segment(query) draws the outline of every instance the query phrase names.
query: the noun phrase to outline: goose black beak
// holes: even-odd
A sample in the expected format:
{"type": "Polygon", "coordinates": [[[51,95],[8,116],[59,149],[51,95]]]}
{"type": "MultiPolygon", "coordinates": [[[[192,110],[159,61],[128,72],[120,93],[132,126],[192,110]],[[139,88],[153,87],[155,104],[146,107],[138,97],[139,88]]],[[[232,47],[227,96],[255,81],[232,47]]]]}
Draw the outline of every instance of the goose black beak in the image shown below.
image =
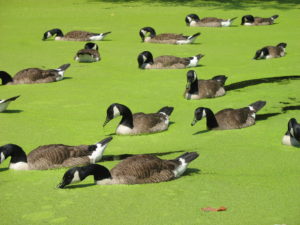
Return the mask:
{"type": "Polygon", "coordinates": [[[99,142],[102,146],[108,144],[113,138],[114,137],[109,137],[107,138],[106,138],[99,142]]]}
{"type": "Polygon", "coordinates": [[[110,120],[109,118],[106,118],[105,123],[104,121],[103,127],[105,127],[110,120]]]}
{"type": "Polygon", "coordinates": [[[199,121],[195,118],[194,118],[191,124],[191,126],[193,126],[199,121]]]}
{"type": "Polygon", "coordinates": [[[61,188],[62,189],[66,186],[65,182],[62,181],[62,182],[57,185],[57,188],[61,188]]]}

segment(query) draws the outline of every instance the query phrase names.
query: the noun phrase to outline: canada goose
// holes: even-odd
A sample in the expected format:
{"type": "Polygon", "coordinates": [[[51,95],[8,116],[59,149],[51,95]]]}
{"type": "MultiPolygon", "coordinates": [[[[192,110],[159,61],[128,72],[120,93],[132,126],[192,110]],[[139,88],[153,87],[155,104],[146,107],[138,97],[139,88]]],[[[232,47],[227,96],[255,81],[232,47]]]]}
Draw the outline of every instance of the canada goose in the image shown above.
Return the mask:
{"type": "Polygon", "coordinates": [[[225,95],[225,92],[224,85],[227,79],[227,77],[223,75],[220,75],[216,76],[209,80],[199,80],[198,81],[196,72],[193,70],[189,70],[187,73],[187,84],[186,89],[184,93],[184,98],[189,99],[195,99],[210,98],[217,97],[225,95]]]}
{"type": "Polygon", "coordinates": [[[9,104],[13,101],[14,101],[19,97],[21,96],[14,96],[16,97],[7,98],[9,99],[0,100],[0,112],[2,112],[6,110],[9,104]]]}
{"type": "Polygon", "coordinates": [[[298,124],[296,119],[294,118],[293,118],[289,120],[288,125],[288,129],[284,136],[283,136],[282,140],[282,144],[292,146],[300,147],[300,124],[298,124]]]}
{"type": "Polygon", "coordinates": [[[57,28],[46,31],[44,34],[42,40],[44,41],[53,36],[56,35],[54,39],[55,40],[74,41],[98,41],[102,40],[105,36],[111,33],[112,32],[98,33],[94,33],[83,31],[71,31],[67,33],[64,35],[62,31],[59,29],[57,28]]]}
{"type": "Polygon", "coordinates": [[[254,17],[251,15],[246,15],[242,17],[242,20],[241,25],[249,26],[266,25],[271,25],[273,24],[275,19],[279,17],[279,15],[275,15],[271,17],[268,18],[254,17]]]}
{"type": "Polygon", "coordinates": [[[167,55],[161,56],[158,57],[153,59],[153,58],[152,54],[148,51],[144,51],[138,55],[138,60],[139,68],[142,69],[181,69],[189,67],[195,67],[197,66],[199,61],[204,55],[200,54],[197,55],[192,57],[187,57],[183,58],[172,56],[167,55]]]}
{"type": "Polygon", "coordinates": [[[285,56],[285,49],[287,45],[286,43],[280,43],[276,46],[267,46],[260,49],[256,51],[256,53],[253,59],[265,59],[276,58],[285,56]]]}
{"type": "Polygon", "coordinates": [[[77,52],[75,57],[74,57],[76,61],[83,62],[95,62],[101,60],[100,55],[98,51],[98,45],[90,42],[85,44],[84,49],[82,49],[77,52]]]}
{"type": "Polygon", "coordinates": [[[196,38],[201,34],[199,33],[197,33],[191,36],[185,36],[181,34],[165,33],[156,35],[156,34],[155,30],[151,27],[145,27],[141,29],[139,33],[141,37],[143,42],[159,43],[166,44],[189,44],[194,42],[196,38]],[[148,33],[150,33],[150,36],[147,36],[148,33]]]}
{"type": "Polygon", "coordinates": [[[238,129],[250,126],[255,124],[255,120],[256,114],[259,110],[265,106],[266,102],[264,101],[258,101],[251,104],[247,107],[242,108],[238,109],[224,109],[215,114],[208,108],[199,107],[195,111],[195,116],[193,120],[191,126],[195,125],[197,121],[201,120],[203,117],[207,117],[207,129],[211,130],[212,129],[224,130],[229,129],[238,129]]]}
{"type": "Polygon", "coordinates": [[[153,133],[163,131],[168,129],[169,122],[169,118],[174,108],[172,107],[164,107],[157,112],[158,113],[154,113],[146,114],[141,112],[139,113],[132,114],[131,110],[126,106],[118,103],[114,103],[109,106],[107,110],[107,114],[106,119],[103,125],[103,127],[111,120],[119,116],[122,116],[122,119],[117,127],[116,134],[125,135],[135,135],[140,134],[153,133]]]}
{"type": "Polygon", "coordinates": [[[0,77],[2,80],[2,85],[6,85],[6,84],[10,85],[21,84],[45,83],[53,82],[62,80],[63,79],[65,70],[71,65],[69,64],[65,64],[60,67],[56,69],[42,70],[44,69],[34,68],[30,68],[19,71],[14,77],[11,77],[8,73],[4,71],[0,71],[0,77]]]}
{"type": "Polygon", "coordinates": [[[81,165],[93,163],[98,162],[102,157],[104,151],[107,145],[112,139],[112,137],[109,137],[93,145],[68,146],[61,144],[55,144],[40,146],[32,151],[27,156],[21,147],[17,145],[13,144],[8,144],[0,147],[0,164],[7,158],[11,156],[9,168],[16,170],[43,170],[55,168],[68,167],[81,165]]]}
{"type": "Polygon", "coordinates": [[[152,155],[140,155],[129,157],[122,161],[109,171],[106,167],[96,164],[92,164],[87,166],[71,168],[64,175],[62,181],[58,186],[59,188],[63,188],[67,185],[79,182],[83,180],[89,175],[93,175],[95,183],[99,185],[122,184],[133,184],[156,183],[169,181],[178,178],[186,171],[188,164],[199,156],[197,152],[187,152],[173,160],[164,160],[152,155]]]}
{"type": "Polygon", "coordinates": [[[232,23],[237,17],[235,17],[231,19],[221,19],[214,17],[206,17],[201,19],[195,14],[190,14],[186,16],[185,21],[187,26],[196,27],[227,27],[231,25],[232,23]]]}

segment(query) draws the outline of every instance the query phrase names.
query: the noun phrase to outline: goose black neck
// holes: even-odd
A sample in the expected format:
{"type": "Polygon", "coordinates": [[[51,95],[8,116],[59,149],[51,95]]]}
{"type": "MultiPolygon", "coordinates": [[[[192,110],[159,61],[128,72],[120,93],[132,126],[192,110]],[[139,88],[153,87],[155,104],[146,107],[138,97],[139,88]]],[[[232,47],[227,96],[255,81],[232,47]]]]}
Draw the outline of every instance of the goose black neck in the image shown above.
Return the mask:
{"type": "Polygon", "coordinates": [[[10,163],[27,162],[27,158],[26,154],[20,146],[12,144],[8,144],[0,148],[3,148],[1,149],[5,156],[5,158],[9,157],[10,155],[11,159],[10,163]]]}
{"type": "Polygon", "coordinates": [[[132,129],[133,127],[133,117],[132,113],[130,109],[126,107],[127,108],[123,108],[121,113],[122,117],[121,122],[120,120],[120,125],[123,125],[128,127],[132,129]]]}
{"type": "Polygon", "coordinates": [[[64,36],[63,32],[59,29],[54,29],[51,31],[55,34],[56,34],[57,37],[63,37],[64,36]]]}
{"type": "Polygon", "coordinates": [[[87,176],[92,175],[94,176],[94,180],[97,181],[108,178],[112,178],[111,177],[110,171],[105,167],[97,164],[91,164],[85,167],[82,167],[82,180],[86,178],[87,176]]]}
{"type": "Polygon", "coordinates": [[[188,91],[189,94],[193,94],[198,93],[199,89],[198,88],[198,79],[196,78],[191,84],[190,89],[188,91]]]}
{"type": "Polygon", "coordinates": [[[2,81],[2,85],[4,85],[10,82],[13,82],[13,78],[7,73],[3,71],[0,71],[0,77],[2,81]]]}
{"type": "Polygon", "coordinates": [[[214,114],[210,109],[206,108],[205,110],[206,114],[206,118],[207,118],[206,122],[207,126],[208,129],[212,129],[217,127],[219,126],[216,119],[214,114]]]}

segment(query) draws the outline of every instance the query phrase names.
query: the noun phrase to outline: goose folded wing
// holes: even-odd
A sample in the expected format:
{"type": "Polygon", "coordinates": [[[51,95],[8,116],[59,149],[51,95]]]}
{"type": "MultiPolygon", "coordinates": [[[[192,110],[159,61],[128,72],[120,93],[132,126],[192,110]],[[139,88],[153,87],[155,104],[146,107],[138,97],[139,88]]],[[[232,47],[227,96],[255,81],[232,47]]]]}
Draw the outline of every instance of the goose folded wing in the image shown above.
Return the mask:
{"type": "Polygon", "coordinates": [[[160,56],[154,59],[154,63],[160,63],[164,66],[171,66],[177,64],[181,64],[188,65],[189,63],[189,58],[182,58],[174,56],[160,56]]]}
{"type": "Polygon", "coordinates": [[[189,37],[185,36],[184,36],[181,34],[166,33],[164,34],[160,34],[156,36],[155,37],[156,40],[185,40],[189,37]]]}
{"type": "Polygon", "coordinates": [[[54,164],[61,164],[66,160],[70,158],[77,158],[87,156],[91,154],[91,153],[92,152],[88,151],[88,146],[86,145],[74,146],[70,146],[59,144],[55,144],[53,145],[49,145],[41,146],[37,148],[30,152],[28,156],[28,160],[30,163],[34,163],[40,160],[49,161],[54,164]]]}

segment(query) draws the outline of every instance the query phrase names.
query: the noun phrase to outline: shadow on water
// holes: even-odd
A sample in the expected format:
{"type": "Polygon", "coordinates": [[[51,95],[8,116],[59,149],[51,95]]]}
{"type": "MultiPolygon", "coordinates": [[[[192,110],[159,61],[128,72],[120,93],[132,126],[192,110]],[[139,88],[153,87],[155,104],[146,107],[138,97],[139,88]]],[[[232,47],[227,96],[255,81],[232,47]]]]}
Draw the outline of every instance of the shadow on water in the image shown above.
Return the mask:
{"type": "Polygon", "coordinates": [[[295,105],[297,106],[288,106],[282,107],[281,112],[275,113],[258,114],[256,116],[256,121],[260,121],[269,119],[270,118],[275,116],[280,115],[287,112],[287,111],[294,110],[300,110],[300,105],[295,105]]]}
{"type": "Polygon", "coordinates": [[[206,133],[210,131],[211,130],[201,130],[203,131],[199,131],[193,134],[194,135],[196,135],[206,133]]]}
{"type": "Polygon", "coordinates": [[[255,121],[256,119],[256,121],[267,120],[268,118],[276,116],[282,114],[280,113],[268,113],[266,114],[257,114],[256,117],[255,121]]]}
{"type": "Polygon", "coordinates": [[[300,105],[295,105],[297,106],[286,106],[282,108],[282,112],[284,112],[284,113],[290,110],[300,110],[300,105]]]}
{"type": "Polygon", "coordinates": [[[9,170],[9,168],[0,168],[0,172],[3,172],[9,170]]]}
{"type": "Polygon", "coordinates": [[[1,113],[20,113],[24,111],[22,110],[6,110],[1,113]]]}
{"type": "Polygon", "coordinates": [[[287,80],[299,80],[300,78],[300,76],[298,75],[295,75],[291,76],[286,76],[274,77],[255,79],[242,81],[230,84],[225,86],[225,90],[228,91],[240,89],[247,87],[256,85],[260,84],[271,83],[278,83],[287,80]]]}
{"type": "MultiPolygon", "coordinates": [[[[115,3],[119,4],[122,3],[126,4],[137,3],[141,3],[148,4],[153,3],[166,5],[177,6],[181,6],[206,7],[211,7],[215,9],[221,9],[228,10],[237,9],[242,10],[246,10],[250,8],[255,7],[266,9],[271,8],[269,9],[274,9],[285,10],[297,8],[300,4],[300,0],[139,0],[135,1],[119,0],[86,0],[89,2],[104,2],[115,3]]],[[[195,9],[195,13],[200,12],[200,9],[195,9]]]]}
{"type": "Polygon", "coordinates": [[[201,170],[196,168],[187,168],[183,175],[184,176],[189,176],[195,174],[200,174],[201,172],[201,170]]]}
{"type": "Polygon", "coordinates": [[[69,189],[82,188],[86,188],[87,187],[97,185],[95,183],[91,183],[89,184],[81,184],[69,186],[64,187],[63,189],[69,189]]]}
{"type": "Polygon", "coordinates": [[[147,155],[161,156],[177,153],[187,152],[184,150],[175,150],[177,151],[162,152],[154,153],[150,153],[144,154],[145,153],[135,154],[128,154],[112,155],[107,155],[103,156],[100,162],[109,161],[117,161],[122,160],[129,157],[143,154],[145,155],[147,155]]]}

